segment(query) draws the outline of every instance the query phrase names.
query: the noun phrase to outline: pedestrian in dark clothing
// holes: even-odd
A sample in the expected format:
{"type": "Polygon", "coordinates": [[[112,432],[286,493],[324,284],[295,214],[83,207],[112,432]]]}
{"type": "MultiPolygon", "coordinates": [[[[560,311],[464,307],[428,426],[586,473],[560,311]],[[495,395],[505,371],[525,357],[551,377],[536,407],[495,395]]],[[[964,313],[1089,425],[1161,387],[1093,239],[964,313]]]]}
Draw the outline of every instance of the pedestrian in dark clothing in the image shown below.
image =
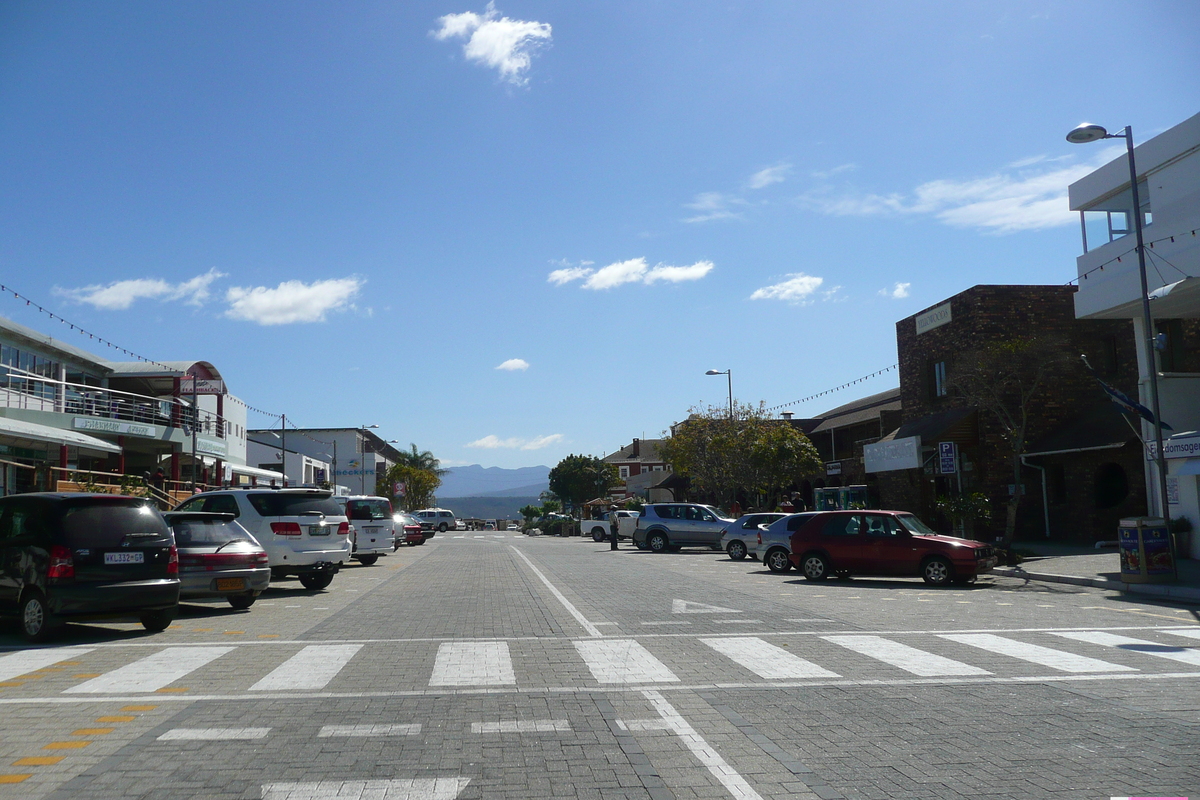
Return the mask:
{"type": "Polygon", "coordinates": [[[161,492],[164,490],[165,476],[163,469],[160,466],[156,471],[151,478],[150,481],[152,485],[157,491],[161,492]]]}
{"type": "Polygon", "coordinates": [[[618,550],[618,534],[617,523],[618,519],[615,512],[616,510],[614,506],[608,515],[610,530],[610,550],[614,551],[618,550]]]}

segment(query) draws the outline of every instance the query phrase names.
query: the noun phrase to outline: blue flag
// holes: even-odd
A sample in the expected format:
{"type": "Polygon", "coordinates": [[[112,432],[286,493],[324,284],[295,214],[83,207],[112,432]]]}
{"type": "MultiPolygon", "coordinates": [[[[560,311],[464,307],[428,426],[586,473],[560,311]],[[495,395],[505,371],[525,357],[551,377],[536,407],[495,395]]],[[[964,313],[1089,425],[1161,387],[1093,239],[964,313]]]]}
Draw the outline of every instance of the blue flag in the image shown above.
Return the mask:
{"type": "MultiPolygon", "coordinates": [[[[1116,388],[1108,384],[1099,378],[1087,360],[1086,356],[1081,356],[1086,369],[1109,397],[1111,401],[1121,407],[1124,411],[1138,415],[1153,425],[1156,421],[1152,411],[1116,388]]],[[[1166,430],[1173,430],[1173,428],[1164,421],[1160,426],[1166,430]]]]}

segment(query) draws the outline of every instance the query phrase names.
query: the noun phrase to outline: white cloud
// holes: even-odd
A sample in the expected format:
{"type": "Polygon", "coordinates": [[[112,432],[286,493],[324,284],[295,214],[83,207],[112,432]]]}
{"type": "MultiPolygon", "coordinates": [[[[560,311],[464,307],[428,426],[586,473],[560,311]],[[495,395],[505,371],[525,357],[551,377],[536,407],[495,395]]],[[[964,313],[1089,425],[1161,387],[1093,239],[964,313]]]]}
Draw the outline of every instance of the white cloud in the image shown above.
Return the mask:
{"type": "Polygon", "coordinates": [[[634,283],[643,281],[648,270],[648,266],[644,257],[613,263],[599,269],[589,275],[583,284],[584,288],[596,290],[613,288],[626,283],[634,283]]]}
{"type": "Polygon", "coordinates": [[[700,213],[683,221],[689,223],[695,223],[719,220],[738,219],[742,218],[741,213],[733,211],[729,206],[734,205],[745,205],[745,201],[737,197],[723,194],[719,192],[705,192],[700,194],[690,203],[684,206],[700,213]]]}
{"type": "Polygon", "coordinates": [[[541,449],[563,440],[564,436],[558,433],[526,439],[515,437],[502,439],[492,434],[466,444],[466,447],[485,449],[509,449],[532,450],[541,449]]]}
{"type": "Polygon", "coordinates": [[[644,281],[647,285],[661,280],[676,283],[702,279],[715,267],[711,261],[700,261],[690,266],[673,266],[657,265],[646,273],[644,281]]]}
{"type": "Polygon", "coordinates": [[[1069,185],[1120,154],[1120,148],[1104,148],[1091,162],[1066,166],[1051,166],[1062,159],[1039,156],[1014,162],[1003,171],[986,177],[966,180],[943,179],[926,182],[916,187],[911,193],[871,194],[846,193],[835,195],[826,190],[809,192],[797,199],[802,206],[825,214],[837,216],[902,215],[920,214],[931,215],[951,227],[972,228],[995,234],[1051,228],[1076,223],[1078,216],[1068,208],[1067,189],[1069,185]]]}
{"type": "Polygon", "coordinates": [[[53,293],[79,303],[86,303],[103,310],[126,310],[139,299],[159,299],[164,301],[183,300],[187,304],[199,306],[210,298],[209,286],[215,281],[226,276],[214,268],[205,273],[185,282],[173,284],[159,278],[146,278],[117,281],[104,285],[97,284],[73,289],[53,288],[53,293]]]}
{"type": "Polygon", "coordinates": [[[552,30],[549,24],[532,21],[516,20],[500,16],[493,2],[489,2],[483,15],[472,12],[445,15],[439,18],[440,27],[430,33],[439,41],[462,38],[467,40],[463,47],[464,56],[470,61],[498,70],[502,79],[514,85],[524,85],[529,80],[524,76],[531,64],[531,53],[552,39],[552,30]]]}
{"type": "MultiPolygon", "coordinates": [[[[799,273],[788,274],[787,279],[776,284],[760,288],[753,292],[750,299],[755,300],[780,300],[795,304],[811,302],[811,297],[823,283],[823,278],[799,273]]],[[[829,292],[835,292],[841,287],[836,287],[829,292]]]]}
{"type": "Polygon", "coordinates": [[[792,165],[788,163],[782,163],[765,168],[753,174],[747,182],[747,186],[752,189],[761,189],[776,183],[783,182],[786,178],[788,172],[792,169],[792,165]]]}
{"type": "Polygon", "coordinates": [[[296,280],[280,283],[276,288],[260,287],[233,287],[227,290],[225,299],[231,305],[225,313],[226,317],[254,322],[264,326],[297,323],[323,322],[328,312],[342,310],[350,306],[350,302],[358,293],[364,283],[361,279],[352,277],[317,281],[309,284],[296,280]]]}
{"type": "Polygon", "coordinates": [[[881,289],[878,294],[885,297],[889,297],[895,299],[901,299],[909,297],[909,290],[911,286],[911,282],[898,282],[890,289],[881,289]]]}
{"type": "Polygon", "coordinates": [[[529,363],[522,359],[515,358],[506,360],[495,368],[496,370],[513,371],[521,371],[526,370],[530,367],[529,363]]]}
{"type": "Polygon", "coordinates": [[[581,265],[577,267],[566,267],[555,270],[550,273],[548,277],[548,281],[557,285],[561,285],[576,280],[586,277],[594,271],[581,265]]]}
{"type": "Polygon", "coordinates": [[[599,269],[587,267],[569,267],[552,271],[547,278],[550,282],[561,285],[577,280],[583,280],[582,288],[593,290],[609,289],[629,283],[640,283],[648,285],[661,281],[677,283],[702,279],[715,268],[711,261],[701,261],[685,266],[675,266],[660,264],[650,268],[644,256],[632,259],[613,263],[599,269]]]}
{"type": "Polygon", "coordinates": [[[813,177],[821,180],[825,180],[842,173],[855,170],[858,168],[856,163],[846,163],[824,171],[819,171],[811,173],[813,177]]]}

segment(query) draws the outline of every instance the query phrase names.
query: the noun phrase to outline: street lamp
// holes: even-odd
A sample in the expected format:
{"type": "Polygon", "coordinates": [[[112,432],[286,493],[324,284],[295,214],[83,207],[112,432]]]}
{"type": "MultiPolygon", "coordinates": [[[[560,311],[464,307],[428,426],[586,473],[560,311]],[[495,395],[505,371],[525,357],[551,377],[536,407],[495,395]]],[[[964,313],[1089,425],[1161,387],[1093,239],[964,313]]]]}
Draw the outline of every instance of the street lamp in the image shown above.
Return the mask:
{"type": "Polygon", "coordinates": [[[709,369],[705,374],[710,376],[715,375],[726,375],[728,379],[729,403],[729,418],[732,423],[733,417],[733,405],[732,394],[731,373],[731,369],[723,371],[709,369]]]}
{"type": "Polygon", "coordinates": [[[1169,523],[1168,498],[1166,483],[1166,469],[1156,364],[1154,352],[1154,339],[1153,324],[1150,307],[1143,235],[1143,224],[1139,196],[1132,130],[1128,125],[1119,133],[1111,134],[1101,125],[1084,123],[1069,132],[1066,137],[1068,142],[1076,144],[1088,143],[1102,139],[1123,138],[1126,143],[1131,186],[1135,235],[1139,269],[1146,361],[1149,375],[1156,445],[1156,459],[1159,478],[1160,502],[1164,523],[1169,523]]]}

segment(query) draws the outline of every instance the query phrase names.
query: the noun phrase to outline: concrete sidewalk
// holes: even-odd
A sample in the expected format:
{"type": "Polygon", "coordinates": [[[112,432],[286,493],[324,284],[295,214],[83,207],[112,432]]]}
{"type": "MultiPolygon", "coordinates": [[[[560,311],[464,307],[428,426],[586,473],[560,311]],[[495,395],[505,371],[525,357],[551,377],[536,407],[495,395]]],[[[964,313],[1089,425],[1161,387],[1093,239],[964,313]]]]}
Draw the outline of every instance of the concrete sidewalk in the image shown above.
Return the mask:
{"type": "Polygon", "coordinates": [[[1171,583],[1128,583],[1122,580],[1119,555],[1115,547],[1101,549],[1081,548],[1032,543],[1014,543],[1014,549],[1023,552],[1034,552],[1018,567],[995,567],[992,573],[1034,580],[1090,586],[1117,591],[1139,594],[1183,602],[1200,603],[1200,561],[1189,559],[1177,559],[1178,580],[1171,583]]]}

